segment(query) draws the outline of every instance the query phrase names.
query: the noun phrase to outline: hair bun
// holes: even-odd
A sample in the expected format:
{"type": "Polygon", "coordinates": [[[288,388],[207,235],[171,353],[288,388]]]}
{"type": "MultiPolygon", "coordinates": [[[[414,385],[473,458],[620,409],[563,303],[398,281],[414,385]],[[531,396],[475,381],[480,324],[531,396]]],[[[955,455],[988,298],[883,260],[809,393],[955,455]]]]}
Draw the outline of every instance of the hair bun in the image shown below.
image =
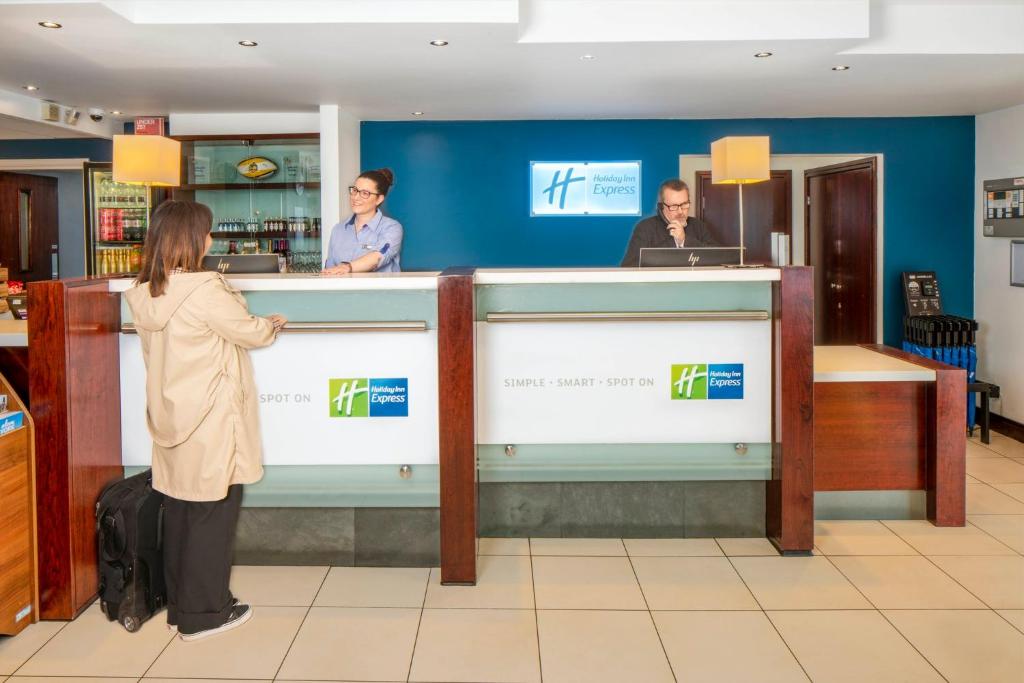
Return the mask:
{"type": "Polygon", "coordinates": [[[394,185],[394,174],[392,170],[388,168],[381,168],[377,170],[387,181],[389,185],[394,185]]]}

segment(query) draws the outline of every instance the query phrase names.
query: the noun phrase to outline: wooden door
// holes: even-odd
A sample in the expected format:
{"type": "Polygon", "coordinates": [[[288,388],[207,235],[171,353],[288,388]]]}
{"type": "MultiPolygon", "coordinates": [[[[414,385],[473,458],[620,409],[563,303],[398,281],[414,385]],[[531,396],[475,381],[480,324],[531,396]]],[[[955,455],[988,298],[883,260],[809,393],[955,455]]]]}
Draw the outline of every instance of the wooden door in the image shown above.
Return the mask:
{"type": "Polygon", "coordinates": [[[876,159],[871,158],[809,170],[805,172],[805,215],[807,264],[814,266],[815,286],[815,343],[819,345],[843,345],[876,342],[876,159]]]}
{"type": "Polygon", "coordinates": [[[56,260],[58,245],[58,186],[56,178],[4,172],[0,172],[0,266],[8,268],[10,279],[25,282],[57,278],[56,260]]]}
{"type": "MultiPolygon", "coordinates": [[[[771,171],[770,181],[743,186],[744,212],[744,239],[747,249],[745,260],[749,263],[771,263],[771,232],[791,233],[791,170],[771,171]]],[[[697,201],[696,216],[707,225],[712,236],[721,246],[739,246],[738,186],[711,183],[711,171],[697,171],[697,201]]]]}

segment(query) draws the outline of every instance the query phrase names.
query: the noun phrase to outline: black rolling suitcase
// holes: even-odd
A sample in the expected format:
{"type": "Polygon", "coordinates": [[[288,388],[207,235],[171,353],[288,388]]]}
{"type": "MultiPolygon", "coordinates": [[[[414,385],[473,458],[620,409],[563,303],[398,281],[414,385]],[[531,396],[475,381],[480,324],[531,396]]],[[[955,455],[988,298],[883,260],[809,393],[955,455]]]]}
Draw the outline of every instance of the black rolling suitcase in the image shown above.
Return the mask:
{"type": "Polygon", "coordinates": [[[129,632],[137,631],[145,621],[166,605],[166,587],[163,568],[162,543],[163,495],[152,489],[152,472],[148,470],[139,474],[108,485],[101,494],[96,506],[98,549],[99,595],[102,610],[111,621],[118,621],[129,632]]]}

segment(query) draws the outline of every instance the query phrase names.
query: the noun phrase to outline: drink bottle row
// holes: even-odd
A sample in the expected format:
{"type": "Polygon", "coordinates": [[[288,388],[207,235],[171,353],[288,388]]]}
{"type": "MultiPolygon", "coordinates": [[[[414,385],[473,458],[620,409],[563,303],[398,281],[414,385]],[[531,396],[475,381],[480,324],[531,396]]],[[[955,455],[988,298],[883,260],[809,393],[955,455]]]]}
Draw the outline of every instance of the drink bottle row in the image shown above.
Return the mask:
{"type": "Polygon", "coordinates": [[[143,241],[147,224],[147,209],[99,208],[98,213],[98,240],[103,241],[143,241]]]}
{"type": "Polygon", "coordinates": [[[219,221],[216,226],[215,232],[222,233],[236,233],[240,234],[262,232],[284,234],[303,237],[319,237],[321,233],[321,219],[317,217],[291,217],[289,218],[268,218],[263,220],[261,224],[256,218],[225,220],[219,221]]]}
{"type": "Polygon", "coordinates": [[[290,244],[288,239],[216,239],[209,253],[213,255],[226,254],[277,254],[285,256],[290,252],[290,244]]]}
{"type": "Polygon", "coordinates": [[[96,275],[103,275],[127,273],[136,273],[141,269],[142,259],[142,246],[137,246],[119,248],[101,248],[96,250],[96,275]]]}
{"type": "Polygon", "coordinates": [[[96,185],[96,201],[98,206],[111,207],[146,207],[146,187],[115,182],[105,178],[96,185]]]}

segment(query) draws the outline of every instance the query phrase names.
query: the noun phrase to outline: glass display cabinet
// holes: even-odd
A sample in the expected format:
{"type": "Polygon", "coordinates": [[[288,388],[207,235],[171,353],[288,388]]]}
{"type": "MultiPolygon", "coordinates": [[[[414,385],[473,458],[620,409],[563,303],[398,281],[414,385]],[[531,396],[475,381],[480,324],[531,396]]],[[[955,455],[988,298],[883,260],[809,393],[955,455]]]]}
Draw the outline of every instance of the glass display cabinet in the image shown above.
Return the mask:
{"type": "Polygon", "coordinates": [[[182,143],[182,185],[174,191],[175,198],[192,200],[208,205],[213,212],[213,245],[210,254],[252,254],[277,253],[286,257],[289,272],[319,272],[322,265],[319,133],[216,136],[173,136],[182,143]]]}

